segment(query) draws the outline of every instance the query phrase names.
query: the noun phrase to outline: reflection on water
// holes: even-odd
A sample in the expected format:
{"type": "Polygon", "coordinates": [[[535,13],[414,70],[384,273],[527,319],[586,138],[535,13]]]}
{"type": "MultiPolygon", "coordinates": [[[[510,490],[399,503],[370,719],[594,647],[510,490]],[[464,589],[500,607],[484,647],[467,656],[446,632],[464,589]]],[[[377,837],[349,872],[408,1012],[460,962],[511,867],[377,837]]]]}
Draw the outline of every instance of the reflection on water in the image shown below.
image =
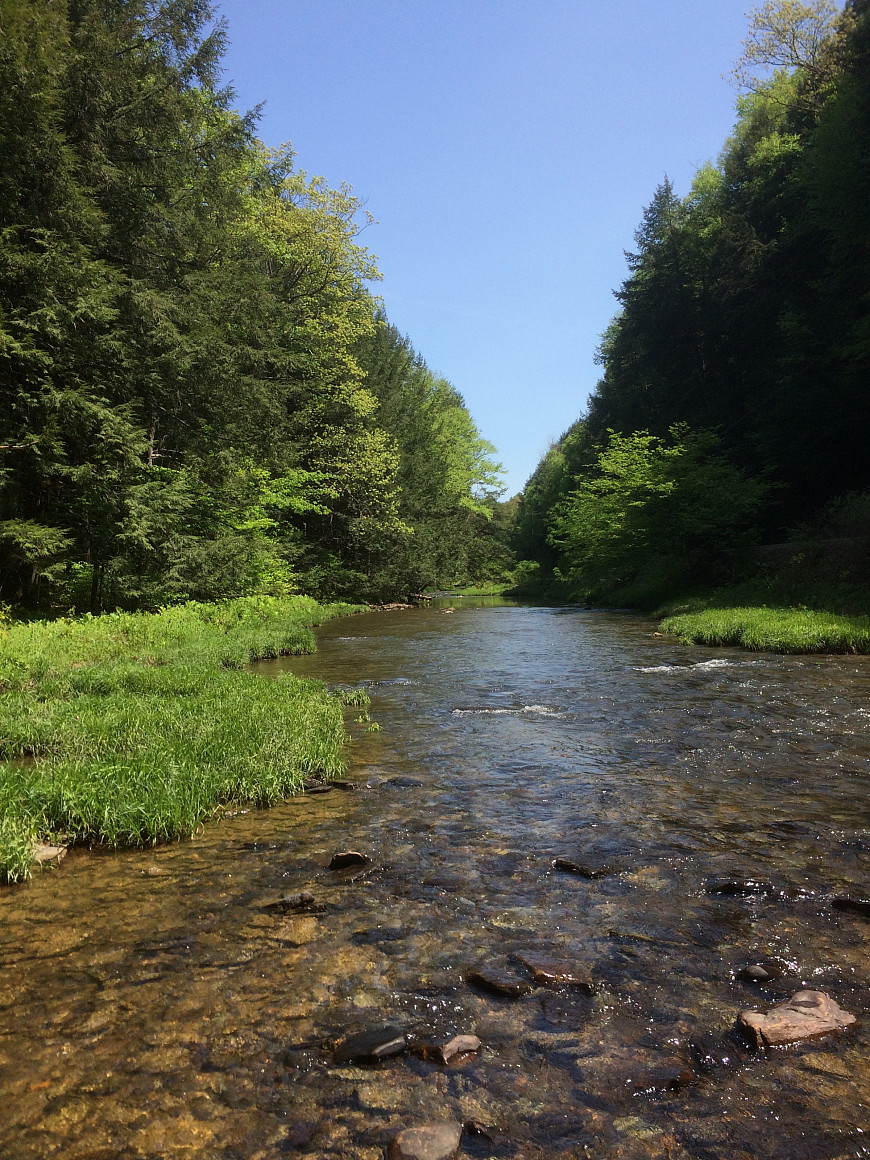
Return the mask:
{"type": "Polygon", "coordinates": [[[378,734],[351,721],[350,776],[361,788],[306,796],[271,811],[238,814],[184,845],[118,855],[73,852],[59,870],[0,894],[0,1088],[0,1157],[25,1158],[195,1157],[243,1160],[290,1155],[375,1158],[400,1126],[449,1117],[490,1126],[490,1138],[464,1134],[462,1156],[833,1160],[870,1154],[870,1073],[867,1030],[754,1057],[729,1034],[736,1013],[810,987],[824,990],[867,1024],[870,920],[830,907],[832,893],[870,896],[868,658],[789,658],[677,647],[639,618],[617,613],[515,607],[479,602],[363,616],[324,627],[317,656],[261,665],[264,676],[282,665],[339,684],[368,683],[378,734]],[[349,1033],[390,1022],[423,1039],[469,1032],[484,1041],[480,1054],[443,1066],[405,1053],[372,1068],[334,1062],[332,1045],[349,1033]],[[596,991],[537,988],[517,1001],[494,997],[463,982],[472,966],[523,972],[511,955],[536,950],[591,975],[596,991]],[[322,912],[282,912],[267,903],[300,889],[313,892],[322,912]],[[334,851],[350,848],[371,855],[365,872],[325,869],[334,851]],[[710,877],[764,884],[756,893],[709,893],[710,877]],[[764,983],[741,981],[739,968],[762,962],[776,967],[764,983]],[[556,856],[579,863],[597,878],[553,870],[556,856]]]}

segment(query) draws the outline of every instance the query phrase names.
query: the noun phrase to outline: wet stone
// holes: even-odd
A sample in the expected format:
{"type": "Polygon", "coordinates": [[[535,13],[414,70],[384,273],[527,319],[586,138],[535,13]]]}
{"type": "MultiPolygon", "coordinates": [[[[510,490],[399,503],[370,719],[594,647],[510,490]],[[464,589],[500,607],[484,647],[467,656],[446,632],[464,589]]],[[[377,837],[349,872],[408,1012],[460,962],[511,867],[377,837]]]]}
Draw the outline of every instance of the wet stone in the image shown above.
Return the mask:
{"type": "Polygon", "coordinates": [[[279,899],[265,904],[264,909],[281,913],[304,912],[316,912],[325,908],[322,904],[317,904],[315,897],[311,892],[304,890],[281,896],[279,899]]]}
{"type": "Polygon", "coordinates": [[[460,1034],[452,1037],[444,1044],[419,1044],[415,1046],[414,1050],[421,1058],[446,1065],[452,1061],[460,1060],[464,1057],[478,1052],[481,1046],[481,1040],[476,1035],[460,1034]]]}
{"type": "Polygon", "coordinates": [[[745,1010],[739,1013],[737,1023],[738,1029],[757,1047],[781,1046],[817,1038],[834,1032],[841,1031],[857,1022],[856,1017],[842,1009],[832,998],[823,992],[807,990],[798,992],[785,1002],[777,1005],[765,1013],[745,1010]]]}
{"type": "Polygon", "coordinates": [[[334,1058],[337,1063],[355,1062],[360,1063],[377,1063],[384,1059],[402,1053],[407,1047],[407,1040],[403,1030],[394,1026],[388,1025],[351,1036],[338,1045],[334,1053],[334,1058]]]}
{"type": "Polygon", "coordinates": [[[563,986],[579,988],[591,993],[595,990],[595,985],[588,971],[580,967],[542,955],[532,951],[515,952],[512,957],[530,971],[536,983],[541,986],[556,987],[563,986]]]}
{"type": "Polygon", "coordinates": [[[837,895],[832,898],[831,903],[832,907],[837,910],[857,914],[870,919],[870,900],[856,897],[849,895],[837,895]]]}
{"type": "Polygon", "coordinates": [[[575,997],[551,993],[541,998],[541,1017],[543,1030],[553,1029],[558,1030],[578,1030],[589,1021],[591,1006],[588,1000],[579,1000],[575,997]]]}
{"type": "Polygon", "coordinates": [[[552,865],[554,869],[592,880],[604,877],[613,872],[611,867],[604,863],[593,861],[581,861],[560,857],[553,859],[552,865]]]}
{"type": "Polygon", "coordinates": [[[375,945],[399,941],[406,937],[406,931],[400,927],[379,927],[371,929],[355,931],[351,937],[351,942],[356,946],[375,945]]]}
{"type": "Polygon", "coordinates": [[[694,1070],[684,1061],[676,1058],[650,1062],[631,1074],[626,1084],[636,1091],[652,1095],[668,1092],[677,1092],[697,1082],[698,1077],[694,1070]]]}
{"type": "Polygon", "coordinates": [[[301,1119],[293,1123],[286,1131],[278,1146],[280,1151],[287,1152],[298,1150],[309,1144],[320,1128],[320,1123],[317,1121],[301,1119]]]}
{"type": "Polygon", "coordinates": [[[771,981],[781,978],[784,973],[782,966],[774,961],[766,960],[759,962],[742,966],[735,971],[737,979],[748,982],[759,983],[771,981]]]}
{"type": "Polygon", "coordinates": [[[702,1073],[709,1073],[741,1063],[745,1057],[745,1053],[740,1050],[734,1040],[724,1036],[700,1033],[692,1037],[688,1044],[689,1052],[696,1070],[702,1073]]]}
{"type": "Polygon", "coordinates": [[[367,855],[358,851],[342,851],[334,854],[329,865],[330,870],[358,869],[371,865],[372,859],[367,855]]]}
{"type": "Polygon", "coordinates": [[[517,998],[529,994],[533,989],[533,984],[506,971],[497,968],[483,967],[471,970],[466,975],[466,982],[492,994],[509,998],[517,998]]]}
{"type": "Polygon", "coordinates": [[[390,1143],[387,1155],[389,1160],[451,1160],[458,1153],[462,1132],[462,1125],[457,1121],[442,1121],[428,1123],[420,1126],[403,1130],[390,1143]]]}
{"type": "Polygon", "coordinates": [[[769,895],[775,893],[775,888],[769,881],[750,878],[742,879],[718,876],[714,876],[707,879],[705,886],[706,893],[711,894],[747,897],[769,895]]]}

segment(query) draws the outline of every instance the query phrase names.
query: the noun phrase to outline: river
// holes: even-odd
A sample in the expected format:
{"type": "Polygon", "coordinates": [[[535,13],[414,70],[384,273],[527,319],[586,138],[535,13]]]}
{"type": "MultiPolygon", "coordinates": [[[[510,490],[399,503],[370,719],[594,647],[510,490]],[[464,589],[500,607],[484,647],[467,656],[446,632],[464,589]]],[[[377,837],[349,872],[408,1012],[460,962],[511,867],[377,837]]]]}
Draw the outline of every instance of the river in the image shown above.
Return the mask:
{"type": "Polygon", "coordinates": [[[115,854],[73,850],[59,869],[0,893],[0,1154],[1,1158],[263,1160],[288,1155],[377,1159],[400,1127],[446,1118],[480,1126],[464,1132],[460,1156],[621,1160],[833,1160],[870,1155],[870,919],[831,907],[832,895],[870,896],[870,657],[789,657],[679,646],[642,618],[617,612],[521,607],[497,600],[455,601],[331,622],[318,632],[319,653],[256,666],[265,680],[284,667],[338,685],[366,685],[377,730],[350,709],[349,787],[305,795],[270,811],[239,812],[181,845],[115,854]],[[805,987],[823,990],[864,1023],[840,1035],[765,1053],[748,1051],[730,1031],[741,1008],[763,1008],[805,987]],[[372,1067],[336,1060],[335,1049],[347,1036],[386,1024],[423,1043],[474,1033],[483,1046],[445,1066],[407,1051],[372,1067]],[[567,962],[595,988],[538,986],[518,998],[501,998],[466,980],[475,967],[527,977],[516,952],[567,962]],[[372,859],[362,870],[328,870],[333,853],[351,848],[372,859]],[[269,903],[303,889],[314,895],[313,911],[283,912],[269,903]],[[745,982],[740,970],[760,963],[771,977],[745,982]],[[553,869],[558,857],[581,868],[581,874],[553,869]]]}

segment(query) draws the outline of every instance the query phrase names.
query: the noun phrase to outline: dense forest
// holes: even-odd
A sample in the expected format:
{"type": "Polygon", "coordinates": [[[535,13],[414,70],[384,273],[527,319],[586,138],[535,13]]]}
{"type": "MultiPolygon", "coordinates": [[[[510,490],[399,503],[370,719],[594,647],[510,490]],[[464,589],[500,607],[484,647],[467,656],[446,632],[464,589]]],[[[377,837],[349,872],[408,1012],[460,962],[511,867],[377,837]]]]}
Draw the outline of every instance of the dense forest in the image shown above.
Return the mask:
{"type": "Polygon", "coordinates": [[[372,255],[358,241],[366,215],[348,187],[334,189],[296,169],[291,149],[269,150],[255,137],[256,113],[241,117],[219,78],[225,31],[207,0],[0,0],[0,601],[57,608],[155,607],[170,602],[263,592],[385,599],[435,585],[477,581],[502,571],[508,558],[503,521],[494,520],[500,471],[455,388],[435,375],[387,320],[369,285],[379,276],[372,255]]]}
{"type": "Polygon", "coordinates": [[[798,538],[838,547],[816,553],[836,581],[870,581],[867,546],[870,527],[870,127],[870,3],[850,0],[843,11],[833,0],[769,0],[751,12],[749,32],[733,76],[741,91],[736,126],[717,163],[702,167],[685,198],[665,178],[645,210],[614,317],[597,352],[603,373],[586,412],[545,455],[522,493],[514,537],[527,575],[549,575],[580,597],[641,602],[700,585],[729,581],[758,569],[758,544],[798,538]]]}

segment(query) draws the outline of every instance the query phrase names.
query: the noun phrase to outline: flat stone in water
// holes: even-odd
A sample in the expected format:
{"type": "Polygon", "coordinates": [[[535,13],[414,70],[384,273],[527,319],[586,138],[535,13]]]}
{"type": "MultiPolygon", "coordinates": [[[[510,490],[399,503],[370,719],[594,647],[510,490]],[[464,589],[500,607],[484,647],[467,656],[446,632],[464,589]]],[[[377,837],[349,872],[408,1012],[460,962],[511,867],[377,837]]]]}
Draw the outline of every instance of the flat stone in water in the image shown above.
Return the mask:
{"type": "Polygon", "coordinates": [[[558,857],[553,860],[552,865],[554,869],[573,874],[588,879],[597,879],[612,873],[612,868],[603,863],[597,863],[585,861],[579,861],[562,857],[558,857]]]}
{"type": "Polygon", "coordinates": [[[870,918],[870,900],[855,897],[848,895],[837,895],[832,898],[831,904],[834,909],[858,914],[864,917],[870,918]]]}
{"type": "Polygon", "coordinates": [[[706,893],[734,896],[761,896],[775,893],[775,888],[769,881],[749,878],[742,879],[714,876],[707,879],[705,886],[706,893]]]}
{"type": "Polygon", "coordinates": [[[396,1136],[389,1145],[388,1160],[451,1160],[458,1153],[462,1132],[462,1125],[457,1121],[441,1121],[424,1124],[418,1127],[405,1129],[396,1136]]]}
{"type": "Polygon", "coordinates": [[[341,870],[353,868],[360,868],[369,866],[372,860],[369,856],[358,851],[342,851],[334,854],[329,865],[329,870],[341,870]]]}
{"type": "Polygon", "coordinates": [[[510,973],[496,968],[483,967],[471,970],[466,975],[467,982],[490,993],[509,998],[517,998],[530,993],[533,989],[533,984],[510,973]]]}
{"type": "Polygon", "coordinates": [[[745,1034],[756,1047],[779,1046],[817,1038],[843,1029],[858,1022],[856,1017],[844,1010],[825,992],[806,990],[798,992],[785,1002],[777,1005],[765,1013],[750,1011],[740,1011],[737,1022],[738,1029],[745,1034]]]}
{"type": "Polygon", "coordinates": [[[514,952],[513,957],[531,972],[537,984],[543,986],[565,986],[581,988],[591,993],[595,990],[595,985],[588,972],[571,964],[550,958],[533,951],[514,952]]]}
{"type": "Polygon", "coordinates": [[[402,1029],[390,1025],[370,1030],[351,1036],[335,1048],[334,1058],[337,1063],[353,1062],[362,1063],[375,1063],[404,1051],[407,1046],[407,1039],[402,1029]]]}

